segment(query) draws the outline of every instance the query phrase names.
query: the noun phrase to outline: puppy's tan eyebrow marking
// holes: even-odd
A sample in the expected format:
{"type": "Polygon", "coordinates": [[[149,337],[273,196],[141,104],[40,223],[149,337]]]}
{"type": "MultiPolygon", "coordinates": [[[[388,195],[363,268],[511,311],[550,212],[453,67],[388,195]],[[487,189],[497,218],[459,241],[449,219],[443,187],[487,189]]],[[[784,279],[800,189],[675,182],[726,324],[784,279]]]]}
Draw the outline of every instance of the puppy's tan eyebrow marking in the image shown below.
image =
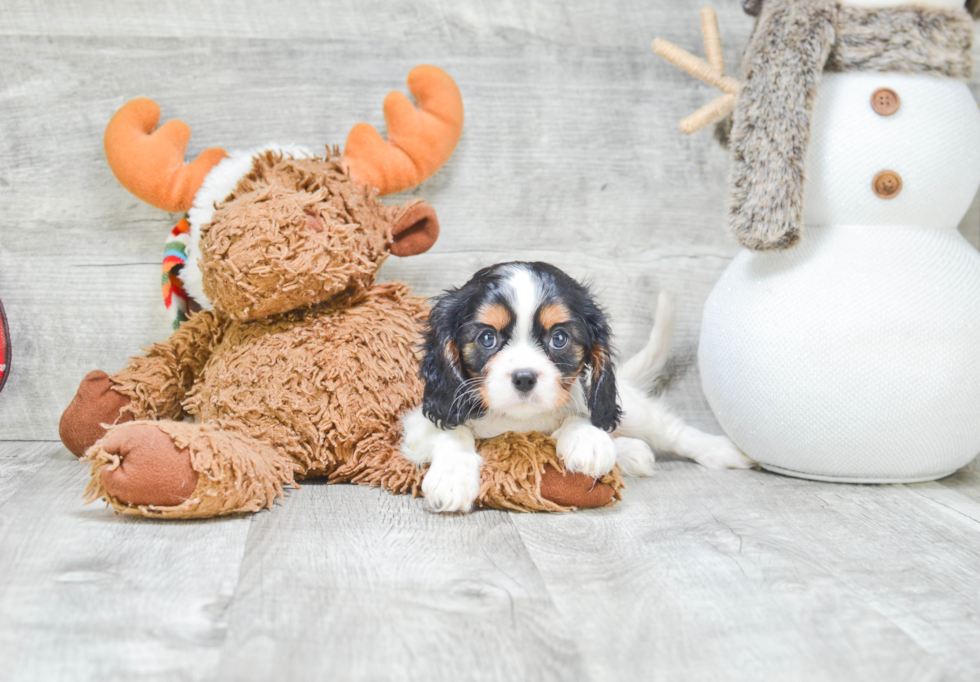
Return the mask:
{"type": "Polygon", "coordinates": [[[455,342],[451,339],[447,339],[444,345],[444,356],[450,365],[457,368],[460,364],[459,353],[455,342]]]}
{"type": "Polygon", "coordinates": [[[503,305],[498,303],[484,305],[479,311],[477,315],[477,319],[480,323],[488,325],[498,330],[502,330],[510,324],[511,319],[511,315],[507,308],[503,305]]]}
{"type": "Polygon", "coordinates": [[[544,329],[549,329],[556,325],[566,322],[571,318],[569,311],[563,303],[551,303],[541,307],[538,314],[539,321],[544,329]]]}

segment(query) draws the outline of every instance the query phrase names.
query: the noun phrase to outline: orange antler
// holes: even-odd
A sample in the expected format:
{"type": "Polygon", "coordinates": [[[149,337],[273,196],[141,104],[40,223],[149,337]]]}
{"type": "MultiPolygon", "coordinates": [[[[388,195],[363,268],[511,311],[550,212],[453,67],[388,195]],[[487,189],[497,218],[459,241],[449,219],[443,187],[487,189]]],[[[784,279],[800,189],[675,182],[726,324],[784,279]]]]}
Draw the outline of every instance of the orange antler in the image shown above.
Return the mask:
{"type": "Polygon", "coordinates": [[[683,133],[690,134],[722,118],[733,111],[739,86],[738,81],[725,75],[725,70],[720,35],[715,11],[710,8],[705,8],[700,11],[702,33],[704,41],[707,61],[698,58],[672,43],[658,38],[652,43],[652,48],[655,53],[694,76],[707,83],[718,87],[724,94],[681,121],[679,127],[683,133]]]}
{"type": "Polygon", "coordinates": [[[408,88],[418,103],[418,109],[400,92],[392,91],[385,99],[383,108],[389,142],[385,141],[373,127],[365,123],[356,124],[348,134],[343,157],[352,179],[378,188],[382,195],[397,193],[420,184],[433,174],[450,158],[461,135],[464,113],[460,91],[451,77],[439,68],[427,64],[413,68],[408,77],[408,88]]]}
{"type": "Polygon", "coordinates": [[[120,183],[137,197],[158,208],[172,212],[186,211],[191,207],[195,195],[209,171],[227,155],[222,148],[207,148],[192,163],[184,164],[184,157],[191,132],[188,125],[178,120],[169,121],[156,130],[160,117],[160,107],[148,98],[138,98],[130,101],[117,111],[107,126],[104,137],[105,154],[110,167],[120,183]]]}

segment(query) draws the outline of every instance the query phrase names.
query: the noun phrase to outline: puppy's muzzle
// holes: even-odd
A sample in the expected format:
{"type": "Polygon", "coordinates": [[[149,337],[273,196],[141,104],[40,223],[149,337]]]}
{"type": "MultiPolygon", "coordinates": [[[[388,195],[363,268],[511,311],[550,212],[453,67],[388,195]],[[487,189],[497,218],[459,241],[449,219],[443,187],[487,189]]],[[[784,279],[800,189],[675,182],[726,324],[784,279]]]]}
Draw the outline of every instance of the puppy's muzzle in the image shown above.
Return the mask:
{"type": "Polygon", "coordinates": [[[523,394],[526,394],[533,390],[537,382],[537,372],[530,370],[519,370],[512,373],[512,383],[517,390],[523,394]]]}

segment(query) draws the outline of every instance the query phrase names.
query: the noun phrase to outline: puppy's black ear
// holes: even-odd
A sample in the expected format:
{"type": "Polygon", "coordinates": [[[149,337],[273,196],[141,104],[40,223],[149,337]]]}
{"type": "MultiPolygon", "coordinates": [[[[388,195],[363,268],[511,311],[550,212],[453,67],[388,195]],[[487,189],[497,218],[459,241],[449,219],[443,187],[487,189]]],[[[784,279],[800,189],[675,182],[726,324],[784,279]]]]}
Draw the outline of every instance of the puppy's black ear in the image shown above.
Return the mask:
{"type": "Polygon", "coordinates": [[[423,404],[423,414],[441,429],[454,429],[470,417],[480,417],[484,412],[482,401],[466,388],[456,337],[460,324],[459,290],[453,289],[436,298],[423,332],[424,336],[422,347],[423,355],[420,366],[420,375],[424,383],[423,404]]]}
{"type": "Polygon", "coordinates": [[[589,298],[584,307],[584,321],[590,337],[590,346],[588,350],[587,361],[591,370],[591,379],[588,396],[588,406],[590,410],[592,424],[598,428],[608,431],[614,430],[619,424],[622,414],[618,401],[614,364],[611,356],[610,331],[604,312],[589,298]]]}

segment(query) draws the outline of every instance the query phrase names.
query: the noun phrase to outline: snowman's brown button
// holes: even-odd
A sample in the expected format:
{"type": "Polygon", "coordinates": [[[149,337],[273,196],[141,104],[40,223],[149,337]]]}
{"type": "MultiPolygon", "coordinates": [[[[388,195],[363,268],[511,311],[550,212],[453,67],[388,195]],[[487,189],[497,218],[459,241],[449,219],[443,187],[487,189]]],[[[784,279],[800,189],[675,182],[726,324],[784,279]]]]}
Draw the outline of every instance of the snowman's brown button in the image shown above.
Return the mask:
{"type": "Polygon", "coordinates": [[[875,112],[883,116],[889,116],[895,113],[900,107],[900,98],[894,91],[888,88],[880,88],[873,93],[871,99],[871,105],[875,112]]]}
{"type": "Polygon", "coordinates": [[[893,171],[886,170],[880,172],[874,177],[872,185],[874,193],[879,197],[885,199],[889,199],[893,198],[899,194],[902,188],[902,181],[900,175],[893,171]]]}

